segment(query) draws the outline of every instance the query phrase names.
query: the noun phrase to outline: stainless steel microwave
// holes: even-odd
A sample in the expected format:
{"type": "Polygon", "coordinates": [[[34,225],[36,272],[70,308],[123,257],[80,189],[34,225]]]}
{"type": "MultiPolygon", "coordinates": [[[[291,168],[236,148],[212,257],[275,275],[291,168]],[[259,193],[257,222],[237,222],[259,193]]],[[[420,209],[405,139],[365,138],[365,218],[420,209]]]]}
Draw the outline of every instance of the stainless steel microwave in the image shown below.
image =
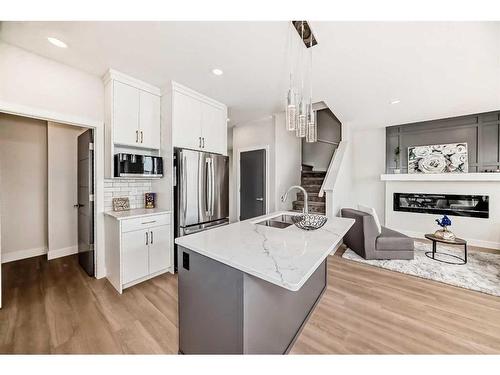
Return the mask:
{"type": "Polygon", "coordinates": [[[163,162],[161,157],[156,156],[142,155],[123,153],[114,154],[114,176],[117,177],[140,178],[156,178],[163,177],[163,162]]]}

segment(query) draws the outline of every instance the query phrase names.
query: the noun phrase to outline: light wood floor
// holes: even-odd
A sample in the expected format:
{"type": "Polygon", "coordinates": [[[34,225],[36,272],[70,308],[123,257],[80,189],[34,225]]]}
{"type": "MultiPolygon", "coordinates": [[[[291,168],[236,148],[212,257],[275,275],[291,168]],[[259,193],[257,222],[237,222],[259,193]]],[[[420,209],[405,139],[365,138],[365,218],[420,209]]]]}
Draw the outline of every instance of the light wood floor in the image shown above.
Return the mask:
{"type": "MultiPolygon", "coordinates": [[[[495,297],[345,260],[338,256],[329,257],[328,288],[290,353],[493,353],[500,354],[500,298],[495,297]]],[[[76,257],[72,256],[47,262],[42,256],[3,265],[4,307],[0,312],[0,353],[177,353],[177,278],[172,275],[164,275],[126,290],[122,296],[118,295],[105,279],[97,280],[88,277],[78,266],[76,257]]]]}

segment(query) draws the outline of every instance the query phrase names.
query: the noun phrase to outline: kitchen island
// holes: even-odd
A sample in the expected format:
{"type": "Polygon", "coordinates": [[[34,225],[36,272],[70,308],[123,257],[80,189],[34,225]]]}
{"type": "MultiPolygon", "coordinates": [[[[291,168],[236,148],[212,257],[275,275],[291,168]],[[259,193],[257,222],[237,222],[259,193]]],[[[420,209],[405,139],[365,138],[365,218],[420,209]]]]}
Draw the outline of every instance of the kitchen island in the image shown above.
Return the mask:
{"type": "Polygon", "coordinates": [[[330,218],[322,228],[312,231],[304,231],[291,224],[291,215],[298,215],[293,212],[276,212],[271,214],[179,238],[175,241],[178,246],[179,272],[179,352],[186,354],[282,354],[288,352],[326,288],[327,281],[326,258],[341,242],[343,237],[353,224],[355,220],[335,217],[330,218]]]}

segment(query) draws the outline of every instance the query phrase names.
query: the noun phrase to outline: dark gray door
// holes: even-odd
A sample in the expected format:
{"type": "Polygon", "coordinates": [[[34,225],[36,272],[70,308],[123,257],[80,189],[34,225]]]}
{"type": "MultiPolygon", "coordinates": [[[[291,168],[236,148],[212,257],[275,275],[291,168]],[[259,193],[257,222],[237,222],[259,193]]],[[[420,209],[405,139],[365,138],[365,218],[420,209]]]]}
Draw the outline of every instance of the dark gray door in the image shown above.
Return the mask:
{"type": "Polygon", "coordinates": [[[244,152],[240,153],[240,220],[244,220],[265,214],[266,208],[266,150],[263,149],[244,152]]]}
{"type": "Polygon", "coordinates": [[[79,263],[89,276],[94,276],[94,204],[94,176],[93,166],[94,162],[93,153],[93,134],[92,130],[87,130],[78,137],[78,231],[78,243],[79,263]]]}

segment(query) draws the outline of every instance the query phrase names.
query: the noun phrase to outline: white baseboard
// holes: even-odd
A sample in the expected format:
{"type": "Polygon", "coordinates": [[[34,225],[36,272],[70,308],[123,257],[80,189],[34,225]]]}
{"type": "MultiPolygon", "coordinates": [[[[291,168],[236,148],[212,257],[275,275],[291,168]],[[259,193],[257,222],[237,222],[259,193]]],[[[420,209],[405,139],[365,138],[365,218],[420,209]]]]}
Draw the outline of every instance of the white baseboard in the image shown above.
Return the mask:
{"type": "Polygon", "coordinates": [[[49,250],[47,254],[48,260],[50,260],[58,258],[67,256],[78,253],[78,245],[64,248],[49,250]]]}
{"type": "MultiPolygon", "coordinates": [[[[467,241],[468,245],[492,249],[500,250],[500,243],[498,242],[480,240],[467,238],[463,238],[467,241]]],[[[410,237],[417,238],[424,238],[425,233],[416,232],[398,229],[393,229],[400,232],[410,237]]]]}
{"type": "Polygon", "coordinates": [[[37,248],[21,250],[14,251],[10,252],[2,251],[1,258],[1,264],[28,258],[47,254],[47,247],[37,248]]]}

